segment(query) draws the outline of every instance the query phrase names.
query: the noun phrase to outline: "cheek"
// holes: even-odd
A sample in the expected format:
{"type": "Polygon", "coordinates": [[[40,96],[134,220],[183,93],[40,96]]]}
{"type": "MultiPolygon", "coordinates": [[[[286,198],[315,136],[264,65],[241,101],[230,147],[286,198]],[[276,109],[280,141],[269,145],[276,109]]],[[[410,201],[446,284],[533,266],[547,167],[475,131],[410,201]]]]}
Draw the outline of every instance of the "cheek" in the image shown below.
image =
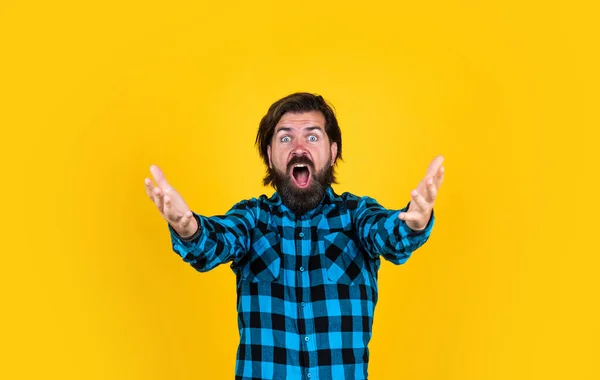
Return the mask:
{"type": "Polygon", "coordinates": [[[285,165],[287,154],[283,149],[278,149],[273,152],[272,153],[272,161],[274,166],[280,167],[283,165],[285,165]]]}
{"type": "Polygon", "coordinates": [[[330,153],[329,147],[325,146],[326,147],[321,147],[318,151],[318,159],[319,161],[323,166],[330,156],[331,152],[330,153]]]}

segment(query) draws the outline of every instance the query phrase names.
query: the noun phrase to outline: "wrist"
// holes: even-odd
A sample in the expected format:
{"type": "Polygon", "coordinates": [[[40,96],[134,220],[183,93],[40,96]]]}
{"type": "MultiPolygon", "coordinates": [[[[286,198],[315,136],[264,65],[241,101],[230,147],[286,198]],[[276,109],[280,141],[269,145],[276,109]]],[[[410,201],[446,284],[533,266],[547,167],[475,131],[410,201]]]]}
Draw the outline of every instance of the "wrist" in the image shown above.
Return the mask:
{"type": "Polygon", "coordinates": [[[198,237],[200,230],[200,224],[198,216],[194,213],[192,220],[188,226],[184,230],[180,230],[173,228],[173,229],[181,240],[188,241],[194,240],[198,237]]]}

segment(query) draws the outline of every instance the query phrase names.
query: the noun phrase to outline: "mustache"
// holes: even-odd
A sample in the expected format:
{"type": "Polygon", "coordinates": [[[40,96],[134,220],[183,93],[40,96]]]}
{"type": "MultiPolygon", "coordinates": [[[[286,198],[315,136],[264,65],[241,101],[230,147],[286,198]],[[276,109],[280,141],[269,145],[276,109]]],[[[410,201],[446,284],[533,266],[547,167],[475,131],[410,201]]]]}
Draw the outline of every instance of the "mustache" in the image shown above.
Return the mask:
{"type": "Polygon", "coordinates": [[[304,156],[295,156],[288,162],[287,166],[287,170],[288,172],[292,170],[294,165],[299,164],[305,164],[311,168],[314,173],[315,169],[313,162],[308,158],[309,157],[302,155],[304,156]]]}

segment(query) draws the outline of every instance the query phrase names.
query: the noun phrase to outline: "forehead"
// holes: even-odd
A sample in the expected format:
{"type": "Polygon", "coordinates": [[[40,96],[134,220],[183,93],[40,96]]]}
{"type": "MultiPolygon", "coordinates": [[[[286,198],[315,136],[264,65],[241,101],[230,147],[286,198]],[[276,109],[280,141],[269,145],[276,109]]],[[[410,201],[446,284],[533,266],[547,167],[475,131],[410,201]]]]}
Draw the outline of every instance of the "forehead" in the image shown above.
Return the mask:
{"type": "Polygon", "coordinates": [[[310,111],[308,112],[295,113],[289,112],[285,113],[281,118],[275,127],[275,133],[279,129],[283,127],[297,128],[312,127],[321,127],[323,130],[325,127],[325,119],[323,114],[319,111],[310,111]]]}

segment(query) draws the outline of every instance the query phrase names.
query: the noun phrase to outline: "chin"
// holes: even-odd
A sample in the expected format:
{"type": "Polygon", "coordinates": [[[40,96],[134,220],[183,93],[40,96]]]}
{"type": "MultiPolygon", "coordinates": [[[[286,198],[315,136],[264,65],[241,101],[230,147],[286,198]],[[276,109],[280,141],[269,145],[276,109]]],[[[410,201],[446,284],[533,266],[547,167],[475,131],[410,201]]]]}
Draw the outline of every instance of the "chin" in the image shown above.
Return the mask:
{"type": "Polygon", "coordinates": [[[292,169],[289,173],[274,172],[274,185],[281,197],[283,203],[297,215],[301,215],[317,207],[322,200],[330,183],[329,179],[331,175],[332,168],[329,167],[314,174],[312,168],[304,168],[300,167],[300,169],[292,169]]]}

